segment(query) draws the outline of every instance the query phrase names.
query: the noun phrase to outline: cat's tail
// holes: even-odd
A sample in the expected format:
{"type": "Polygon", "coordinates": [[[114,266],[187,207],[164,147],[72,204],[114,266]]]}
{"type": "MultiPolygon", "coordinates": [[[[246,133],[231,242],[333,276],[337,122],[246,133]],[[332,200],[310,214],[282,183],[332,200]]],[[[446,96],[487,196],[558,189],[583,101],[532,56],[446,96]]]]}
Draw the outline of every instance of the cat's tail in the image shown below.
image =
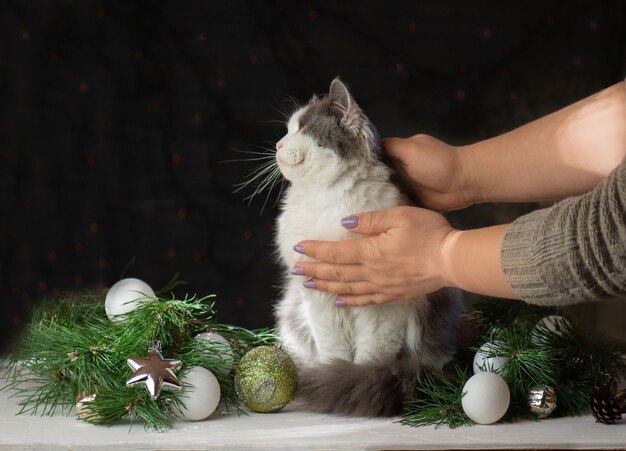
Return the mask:
{"type": "Polygon", "coordinates": [[[358,364],[342,360],[335,360],[325,364],[317,364],[313,367],[300,368],[297,397],[306,407],[319,412],[358,416],[394,416],[401,413],[404,399],[414,395],[420,368],[404,359],[399,359],[392,362],[369,364],[358,364]]]}

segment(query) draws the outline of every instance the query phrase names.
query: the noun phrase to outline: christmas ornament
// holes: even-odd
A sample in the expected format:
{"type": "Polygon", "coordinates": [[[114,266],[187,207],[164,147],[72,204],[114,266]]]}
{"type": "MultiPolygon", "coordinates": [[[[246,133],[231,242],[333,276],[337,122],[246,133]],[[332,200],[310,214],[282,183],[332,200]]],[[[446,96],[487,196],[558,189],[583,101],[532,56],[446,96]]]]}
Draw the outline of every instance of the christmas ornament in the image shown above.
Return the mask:
{"type": "Polygon", "coordinates": [[[161,345],[159,341],[155,339],[149,347],[149,354],[147,358],[129,358],[127,361],[128,365],[135,371],[131,377],[127,380],[126,385],[131,386],[139,384],[145,384],[146,388],[153,399],[157,399],[162,388],[167,388],[173,390],[180,390],[182,386],[175,374],[182,364],[181,360],[175,359],[163,359],[161,352],[161,345]]]}
{"type": "Polygon", "coordinates": [[[465,384],[463,388],[462,407],[467,416],[473,421],[479,424],[491,424],[501,419],[508,409],[510,401],[510,392],[508,386],[502,377],[495,373],[489,372],[480,372],[471,377],[465,384]]]}
{"type": "Polygon", "coordinates": [[[482,345],[475,354],[473,361],[473,370],[474,374],[486,371],[493,372],[504,376],[504,367],[510,360],[510,358],[506,356],[501,356],[487,357],[488,355],[493,353],[498,347],[502,346],[502,343],[495,341],[497,342],[488,342],[482,345]]]}
{"type": "MultiPolygon", "coordinates": [[[[134,321],[127,321],[123,327],[110,327],[102,305],[104,297],[75,294],[39,304],[10,362],[5,376],[0,373],[0,389],[6,389],[20,395],[21,413],[41,414],[66,407],[68,397],[73,400],[90,382],[89,389],[98,394],[93,405],[86,400],[78,408],[83,420],[98,424],[113,424],[132,419],[133,425],[140,421],[149,430],[164,430],[173,427],[172,408],[182,405],[173,398],[160,397],[156,403],[146,403],[146,392],[110,388],[123,385],[132,372],[118,368],[119,356],[136,356],[136,343],[145,341],[147,325],[158,325],[158,331],[149,337],[167,337],[175,342],[175,349],[183,349],[185,362],[211,362],[219,359],[207,359],[207,351],[194,340],[198,331],[221,330],[230,343],[247,348],[263,343],[270,343],[276,338],[272,331],[264,330],[251,331],[233,326],[226,328],[215,322],[212,302],[206,302],[211,296],[200,298],[188,295],[181,299],[156,298],[148,308],[141,308],[133,312],[134,321]],[[42,388],[41,380],[48,381],[42,388]]],[[[626,366],[618,349],[610,343],[596,343],[572,327],[559,329],[563,336],[557,340],[550,340],[542,347],[528,346],[529,336],[535,323],[527,320],[536,317],[536,308],[516,301],[507,306],[503,299],[485,301],[482,313],[474,306],[476,317],[485,325],[495,324],[500,328],[495,335],[483,341],[502,341],[509,350],[522,350],[508,364],[507,380],[511,387],[511,405],[507,417],[513,418],[528,410],[527,389],[539,381],[549,381],[550,385],[566,387],[558,392],[558,415],[577,415],[587,410],[590,402],[598,420],[617,421],[622,416],[623,400],[614,389],[614,395],[589,399],[596,381],[625,374],[626,366]]],[[[464,387],[472,371],[453,362],[445,373],[426,373],[416,388],[418,395],[407,403],[403,423],[413,426],[448,424],[452,427],[472,423],[461,407],[464,387]]],[[[227,409],[241,401],[230,379],[216,374],[222,382],[220,400],[227,409]]],[[[237,382],[242,396],[250,381],[242,378],[237,382]]],[[[464,408],[470,413],[468,403],[473,392],[467,386],[464,408]]],[[[256,368],[253,363],[247,367],[250,372],[265,371],[263,364],[256,368]]],[[[249,397],[258,395],[262,390],[258,390],[249,397]]],[[[210,357],[217,357],[211,348],[210,357]]],[[[263,389],[269,384],[258,384],[263,389]]]]}
{"type": "Polygon", "coordinates": [[[546,345],[544,336],[546,329],[555,335],[562,336],[559,328],[569,327],[569,321],[560,315],[550,315],[541,319],[534,327],[531,334],[531,343],[536,346],[542,346],[546,345]]]}
{"type": "Polygon", "coordinates": [[[105,299],[105,311],[110,320],[114,322],[118,322],[124,320],[124,315],[134,310],[142,304],[151,302],[155,300],[155,293],[149,285],[139,279],[133,278],[127,278],[119,281],[110,288],[105,299]]]}
{"type": "Polygon", "coordinates": [[[626,412],[626,389],[617,390],[617,383],[614,378],[607,383],[601,386],[596,386],[589,397],[589,404],[591,411],[597,422],[608,424],[612,424],[622,419],[622,414],[626,412]]]}
{"type": "Polygon", "coordinates": [[[215,369],[222,374],[227,374],[230,372],[234,365],[235,358],[233,350],[227,339],[217,333],[209,332],[204,332],[193,337],[197,340],[207,343],[207,348],[217,352],[223,363],[223,365],[215,369]]]}
{"type": "Polygon", "coordinates": [[[219,403],[221,392],[219,382],[213,373],[207,369],[202,367],[192,367],[183,378],[183,388],[181,394],[181,398],[184,404],[176,409],[175,414],[184,420],[193,421],[203,420],[212,414],[219,403]]]}
{"type": "MultiPolygon", "coordinates": [[[[185,294],[182,298],[156,298],[145,308],[139,308],[131,314],[133,319],[113,328],[103,308],[104,296],[80,293],[52,299],[40,303],[35,307],[31,323],[26,325],[22,339],[9,359],[9,367],[0,369],[0,391],[5,389],[20,395],[21,414],[46,414],[67,408],[67,400],[75,401],[77,395],[85,390],[89,392],[69,406],[78,409],[79,420],[101,425],[110,425],[128,420],[131,425],[142,424],[147,430],[164,431],[175,425],[174,408],[184,404],[185,399],[162,391],[154,403],[142,383],[152,384],[156,390],[159,380],[158,374],[149,381],[150,372],[161,370],[164,381],[173,378],[167,368],[174,372],[176,367],[167,361],[160,362],[157,354],[154,359],[163,366],[154,366],[143,344],[150,344],[151,338],[163,338],[165,357],[181,359],[185,362],[178,373],[178,379],[187,374],[194,364],[186,363],[220,361],[213,351],[208,360],[207,353],[194,338],[198,332],[218,330],[235,346],[250,349],[255,345],[272,343],[276,338],[274,331],[268,329],[250,330],[216,322],[212,295],[200,297],[185,294]],[[127,358],[136,356],[146,359],[133,359],[133,370],[141,368],[139,378],[145,377],[145,382],[136,382],[137,390],[123,387],[134,371],[126,366],[127,358]],[[84,400],[82,405],[75,405],[92,393],[98,393],[94,402],[84,400]]],[[[240,403],[232,378],[215,373],[220,383],[220,408],[232,412],[240,403]]],[[[191,385],[200,388],[200,384],[186,382],[185,386],[191,385]]]]}
{"type": "Polygon", "coordinates": [[[90,393],[83,391],[76,397],[75,412],[79,419],[84,419],[88,416],[90,412],[86,408],[84,403],[93,401],[97,398],[95,393],[90,393]]]}
{"type": "Polygon", "coordinates": [[[557,407],[557,400],[555,391],[550,385],[541,384],[532,387],[529,391],[527,397],[527,401],[531,412],[541,419],[548,417],[557,407]]]}
{"type": "Polygon", "coordinates": [[[242,401],[251,409],[257,412],[275,412],[281,409],[293,399],[295,393],[297,381],[297,371],[294,363],[285,351],[278,347],[272,346],[260,346],[249,351],[241,360],[236,370],[235,381],[235,388],[242,401]]]}

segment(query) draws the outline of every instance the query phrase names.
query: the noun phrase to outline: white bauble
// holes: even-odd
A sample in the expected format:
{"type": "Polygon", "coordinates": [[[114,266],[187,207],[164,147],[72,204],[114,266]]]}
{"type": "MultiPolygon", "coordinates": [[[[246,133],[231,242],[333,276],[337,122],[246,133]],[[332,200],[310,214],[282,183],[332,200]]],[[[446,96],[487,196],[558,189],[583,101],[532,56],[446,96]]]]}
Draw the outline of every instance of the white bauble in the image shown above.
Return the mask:
{"type": "Polygon", "coordinates": [[[496,342],[487,342],[480,347],[476,353],[473,360],[473,370],[474,374],[486,371],[497,373],[497,374],[504,375],[503,369],[506,364],[510,361],[510,357],[503,356],[487,357],[488,354],[496,349],[500,343],[496,342]]]}
{"type": "Polygon", "coordinates": [[[106,296],[105,303],[105,308],[107,316],[115,323],[124,319],[124,315],[134,310],[142,304],[155,301],[155,294],[151,287],[141,280],[134,278],[127,278],[119,281],[110,288],[106,296]]]}
{"type": "Polygon", "coordinates": [[[207,343],[207,348],[215,350],[223,362],[223,365],[216,370],[223,374],[228,374],[233,367],[235,360],[233,349],[227,339],[217,333],[209,332],[204,332],[193,337],[197,340],[207,343]]]}
{"type": "Polygon", "coordinates": [[[503,378],[496,373],[486,372],[481,372],[471,377],[466,383],[463,388],[462,407],[467,416],[473,421],[479,424],[490,424],[496,422],[502,418],[508,409],[510,402],[510,392],[508,386],[503,378]]]}
{"type": "Polygon", "coordinates": [[[561,336],[561,332],[556,328],[559,326],[561,327],[569,325],[569,321],[563,317],[559,315],[550,315],[541,319],[534,327],[531,336],[531,343],[536,346],[542,346],[543,344],[541,338],[542,334],[540,330],[547,328],[548,330],[556,335],[561,336]]]}
{"type": "Polygon", "coordinates": [[[213,413],[220,401],[221,391],[219,383],[217,379],[213,373],[207,369],[202,367],[192,367],[182,379],[183,388],[180,396],[185,406],[176,407],[174,413],[179,417],[188,421],[196,421],[205,419],[213,413]]]}

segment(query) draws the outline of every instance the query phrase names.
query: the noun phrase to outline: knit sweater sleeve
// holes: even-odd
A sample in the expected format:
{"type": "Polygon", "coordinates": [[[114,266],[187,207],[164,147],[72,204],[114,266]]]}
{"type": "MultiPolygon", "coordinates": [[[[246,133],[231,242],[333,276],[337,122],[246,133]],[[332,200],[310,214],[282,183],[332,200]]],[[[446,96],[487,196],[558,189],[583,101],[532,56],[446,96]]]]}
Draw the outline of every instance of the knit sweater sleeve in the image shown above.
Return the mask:
{"type": "Polygon", "coordinates": [[[501,265],[507,281],[518,296],[529,303],[540,305],[565,305],[590,300],[598,300],[626,295],[626,158],[607,178],[587,194],[566,199],[549,208],[539,210],[523,216],[514,221],[506,234],[501,247],[501,265]]]}

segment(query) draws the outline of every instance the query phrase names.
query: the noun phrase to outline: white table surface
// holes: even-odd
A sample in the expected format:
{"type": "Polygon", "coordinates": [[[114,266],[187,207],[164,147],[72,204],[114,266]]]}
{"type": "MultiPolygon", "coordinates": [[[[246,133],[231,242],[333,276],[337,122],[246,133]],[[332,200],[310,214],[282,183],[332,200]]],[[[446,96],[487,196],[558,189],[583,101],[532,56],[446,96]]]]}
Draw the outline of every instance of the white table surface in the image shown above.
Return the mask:
{"type": "Polygon", "coordinates": [[[497,448],[534,449],[568,448],[579,449],[626,449],[626,422],[610,425],[597,424],[591,416],[547,419],[537,423],[522,421],[516,423],[466,427],[456,429],[427,427],[413,428],[396,423],[396,419],[372,419],[348,418],[305,412],[291,405],[281,412],[273,414],[251,413],[247,416],[221,415],[199,422],[178,422],[174,429],[164,432],[145,431],[141,423],[136,423],[131,429],[127,423],[109,427],[92,425],[76,419],[74,415],[66,416],[58,414],[53,416],[14,415],[18,410],[17,401],[3,390],[0,394],[0,450],[58,450],[131,449],[135,450],[178,449],[244,450],[249,449],[314,450],[438,449],[474,449],[497,448]]]}

